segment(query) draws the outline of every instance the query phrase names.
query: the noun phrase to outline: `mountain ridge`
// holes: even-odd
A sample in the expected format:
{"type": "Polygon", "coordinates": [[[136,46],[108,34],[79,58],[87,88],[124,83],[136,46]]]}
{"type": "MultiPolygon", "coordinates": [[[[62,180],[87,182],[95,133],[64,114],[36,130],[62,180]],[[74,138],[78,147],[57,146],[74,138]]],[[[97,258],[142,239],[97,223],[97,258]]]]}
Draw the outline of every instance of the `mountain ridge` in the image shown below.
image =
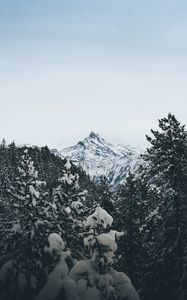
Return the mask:
{"type": "Polygon", "coordinates": [[[140,151],[138,148],[122,145],[123,144],[114,145],[110,143],[103,138],[97,133],[91,131],[89,135],[81,141],[79,141],[76,145],[61,149],[59,152],[62,157],[68,158],[77,165],[81,167],[86,173],[90,175],[91,179],[93,179],[97,182],[101,176],[106,176],[110,184],[114,186],[122,183],[125,179],[129,172],[134,172],[138,166],[140,161],[140,151]]]}

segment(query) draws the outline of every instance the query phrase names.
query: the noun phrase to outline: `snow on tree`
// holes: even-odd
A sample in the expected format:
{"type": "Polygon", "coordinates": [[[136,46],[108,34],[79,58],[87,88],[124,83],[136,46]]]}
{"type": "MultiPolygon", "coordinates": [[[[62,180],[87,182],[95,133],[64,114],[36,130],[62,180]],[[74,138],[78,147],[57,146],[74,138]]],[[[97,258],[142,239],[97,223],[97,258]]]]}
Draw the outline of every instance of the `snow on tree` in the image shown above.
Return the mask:
{"type": "Polygon", "coordinates": [[[35,300],[54,300],[58,299],[75,300],[80,300],[77,294],[76,286],[73,280],[71,280],[68,276],[68,274],[69,270],[67,265],[66,260],[70,255],[70,251],[64,251],[65,246],[64,242],[60,236],[56,233],[51,233],[48,238],[48,239],[50,246],[48,250],[49,251],[51,251],[55,249],[58,253],[59,255],[59,259],[58,261],[51,272],[48,276],[46,284],[43,286],[37,295],[34,299],[35,300]]]}
{"type": "MultiPolygon", "coordinates": [[[[56,278],[50,275],[54,271],[53,275],[60,269],[61,259],[61,250],[64,249],[64,245],[70,247],[76,254],[75,258],[84,257],[83,250],[84,247],[81,235],[84,230],[84,215],[88,208],[85,209],[85,204],[87,197],[88,191],[84,189],[79,190],[79,176],[75,172],[80,171],[69,162],[64,169],[59,186],[60,186],[60,199],[54,197],[50,197],[51,188],[57,185],[57,174],[60,174],[60,166],[64,166],[64,161],[50,154],[50,161],[42,154],[42,150],[35,148],[15,148],[13,143],[11,147],[3,145],[0,157],[0,166],[5,150],[7,162],[2,164],[8,168],[6,183],[11,178],[11,184],[6,185],[6,193],[2,193],[0,199],[0,219],[1,223],[0,236],[0,296],[1,300],[10,300],[14,299],[21,300],[25,299],[32,300],[45,285],[51,277],[56,278]],[[63,237],[64,243],[59,237],[63,237]],[[47,179],[47,184],[43,181],[47,179]]],[[[66,279],[63,282],[63,288],[59,296],[64,298],[64,290],[66,296],[70,299],[79,299],[75,292],[73,297],[73,289],[77,287],[72,280],[66,279]]],[[[90,182],[86,175],[80,172],[81,184],[84,188],[88,185],[88,190],[90,182]]],[[[72,258],[66,250],[68,266],[73,264],[72,258]]],[[[91,184],[94,193],[94,184],[91,184]]]]}
{"type": "Polygon", "coordinates": [[[53,190],[53,201],[57,207],[57,211],[58,215],[56,221],[62,229],[62,234],[63,238],[67,244],[67,245],[71,250],[73,254],[76,258],[80,258],[83,251],[83,245],[82,240],[80,235],[83,230],[84,224],[82,220],[86,212],[85,206],[86,198],[88,191],[86,190],[80,191],[79,182],[79,175],[75,173],[75,175],[72,170],[72,166],[71,161],[67,160],[62,171],[62,175],[59,179],[59,186],[53,190]]]}
{"type": "Polygon", "coordinates": [[[121,237],[124,233],[109,229],[113,223],[113,219],[105,210],[98,206],[93,214],[88,217],[85,223],[85,225],[88,229],[87,237],[84,238],[84,244],[90,256],[90,259],[79,261],[74,265],[69,274],[69,277],[75,281],[79,297],[83,300],[100,299],[121,299],[138,300],[139,297],[130,280],[126,274],[114,270],[112,266],[116,260],[116,256],[115,253],[117,249],[116,239],[121,237]]]}
{"type": "Polygon", "coordinates": [[[55,233],[51,233],[48,238],[48,240],[50,247],[49,247],[51,251],[53,250],[57,250],[55,251],[60,252],[64,250],[65,246],[63,241],[59,234],[55,233]]]}
{"type": "Polygon", "coordinates": [[[30,235],[32,236],[34,229],[38,224],[41,220],[40,219],[40,215],[45,218],[49,215],[48,211],[49,207],[48,208],[49,203],[46,199],[48,194],[44,192],[44,188],[46,184],[45,182],[38,179],[38,173],[34,167],[34,163],[30,157],[28,153],[28,149],[25,149],[21,159],[20,165],[18,167],[19,174],[16,180],[14,189],[12,193],[14,197],[12,201],[13,206],[15,209],[19,217],[22,230],[26,229],[24,228],[30,229],[30,235]]]}
{"type": "Polygon", "coordinates": [[[9,159],[10,159],[8,150],[9,150],[6,144],[6,141],[3,139],[0,145],[0,196],[4,198],[5,197],[8,195],[9,189],[11,185],[11,179],[12,175],[11,172],[10,163],[9,159]]]}
{"type": "Polygon", "coordinates": [[[187,205],[186,201],[187,189],[187,133],[184,126],[178,122],[174,115],[168,113],[168,117],[159,120],[159,130],[155,131],[151,130],[153,137],[146,136],[151,145],[143,156],[144,159],[148,164],[147,172],[153,188],[157,193],[160,221],[160,225],[154,235],[155,246],[155,250],[152,256],[154,260],[152,276],[152,281],[159,291],[159,297],[161,298],[166,296],[171,299],[177,299],[185,287],[181,287],[179,292],[179,282],[186,282],[181,280],[183,275],[185,251],[187,236],[186,232],[187,220],[186,216],[187,212],[187,205]]]}
{"type": "Polygon", "coordinates": [[[53,266],[54,262],[58,260],[58,256],[56,253],[52,256],[44,252],[44,246],[48,243],[47,238],[50,232],[50,223],[54,221],[56,211],[49,199],[48,194],[44,190],[45,186],[45,182],[39,180],[38,174],[30,157],[27,149],[24,149],[18,169],[18,176],[14,187],[11,191],[12,198],[9,200],[14,210],[14,219],[11,227],[4,238],[5,249],[4,250],[6,255],[12,259],[8,262],[13,265],[13,271],[12,271],[14,283],[9,282],[8,287],[3,284],[3,290],[5,294],[4,298],[9,297],[11,293],[13,294],[16,292],[10,288],[15,287],[17,295],[24,298],[30,299],[35,293],[38,288],[45,282],[47,274],[48,274],[53,266]]]}
{"type": "Polygon", "coordinates": [[[97,228],[101,226],[101,227],[106,228],[109,226],[111,226],[113,221],[113,217],[106,212],[107,211],[103,209],[98,205],[94,213],[88,217],[87,218],[85,224],[85,226],[90,228],[92,229],[97,228]]]}

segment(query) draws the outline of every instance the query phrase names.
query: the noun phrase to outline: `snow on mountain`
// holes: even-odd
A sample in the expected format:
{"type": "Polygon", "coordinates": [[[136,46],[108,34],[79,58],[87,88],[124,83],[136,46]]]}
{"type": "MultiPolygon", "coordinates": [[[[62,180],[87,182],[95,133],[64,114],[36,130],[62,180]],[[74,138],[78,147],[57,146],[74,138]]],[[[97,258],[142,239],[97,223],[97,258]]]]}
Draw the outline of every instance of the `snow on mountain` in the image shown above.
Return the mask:
{"type": "Polygon", "coordinates": [[[137,167],[140,160],[140,150],[129,146],[118,145],[114,145],[106,141],[96,133],[91,132],[89,136],[82,141],[80,141],[75,145],[71,147],[65,148],[60,151],[61,155],[70,159],[77,165],[81,167],[89,174],[91,178],[97,181],[101,175],[105,175],[113,186],[122,183],[129,171],[133,172],[137,167]]]}

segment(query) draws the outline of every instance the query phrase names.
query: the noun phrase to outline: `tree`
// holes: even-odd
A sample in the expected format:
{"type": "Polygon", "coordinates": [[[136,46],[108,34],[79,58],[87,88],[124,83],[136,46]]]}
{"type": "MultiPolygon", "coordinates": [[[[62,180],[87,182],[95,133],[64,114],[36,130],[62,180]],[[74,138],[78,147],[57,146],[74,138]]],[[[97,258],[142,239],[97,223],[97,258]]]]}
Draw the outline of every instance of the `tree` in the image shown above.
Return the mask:
{"type": "Polygon", "coordinates": [[[0,191],[1,197],[6,197],[9,189],[10,183],[11,185],[10,180],[11,175],[10,168],[10,163],[8,150],[5,139],[3,139],[0,145],[0,191]]]}
{"type": "Polygon", "coordinates": [[[62,229],[62,235],[64,240],[66,241],[67,245],[71,250],[73,254],[76,258],[80,258],[82,254],[83,250],[83,245],[82,240],[80,235],[83,230],[84,225],[82,220],[86,214],[86,210],[85,203],[88,192],[87,190],[80,191],[79,184],[79,174],[72,172],[72,166],[71,161],[67,160],[62,171],[62,176],[58,179],[59,183],[58,187],[53,190],[53,201],[57,207],[57,211],[58,215],[56,220],[59,225],[62,229]]]}
{"type": "Polygon", "coordinates": [[[98,299],[104,300],[109,299],[123,299],[127,298],[130,300],[138,300],[139,297],[127,275],[121,272],[117,272],[112,266],[116,262],[116,257],[115,253],[117,249],[117,245],[116,240],[124,234],[123,232],[119,232],[115,230],[109,230],[113,222],[113,218],[103,209],[98,205],[92,215],[88,216],[85,224],[88,229],[87,235],[84,239],[84,244],[90,255],[89,259],[80,261],[75,264],[69,273],[69,277],[76,283],[78,295],[80,298],[85,300],[98,299]]]}
{"type": "MultiPolygon", "coordinates": [[[[55,205],[49,201],[48,193],[44,192],[45,182],[39,180],[38,173],[35,169],[34,164],[28,153],[28,149],[25,149],[18,167],[18,176],[11,192],[11,196],[9,204],[14,210],[14,214],[11,227],[4,233],[4,252],[10,259],[7,263],[11,270],[14,282],[13,286],[9,285],[14,289],[7,289],[6,285],[2,287],[4,294],[3,300],[16,294],[23,298],[31,299],[37,290],[45,281],[48,273],[52,267],[54,262],[57,258],[56,256],[49,258],[48,254],[44,252],[48,242],[47,238],[51,230],[51,221],[54,224],[56,209],[55,205]]],[[[5,263],[5,270],[7,269],[5,263]]]]}
{"type": "Polygon", "coordinates": [[[79,261],[78,260],[69,272],[66,260],[70,253],[64,250],[64,243],[60,236],[55,233],[51,233],[48,238],[50,246],[49,248],[57,251],[60,256],[60,260],[54,267],[46,283],[34,299],[37,300],[58,300],[62,299],[69,300],[114,300],[120,299],[139,300],[139,297],[129,278],[125,273],[116,271],[112,266],[115,260],[115,254],[117,247],[116,239],[123,235],[123,232],[119,232],[115,230],[108,230],[112,224],[113,218],[103,209],[98,205],[96,209],[86,220],[86,226],[88,230],[87,235],[84,239],[84,245],[87,247],[90,254],[90,258],[79,261]]]}
{"type": "Polygon", "coordinates": [[[143,290],[144,282],[142,282],[142,278],[145,274],[145,270],[146,250],[145,245],[143,242],[141,230],[142,225],[145,224],[145,218],[148,213],[148,209],[149,203],[147,193],[147,181],[144,177],[142,168],[136,175],[129,173],[124,183],[120,187],[117,193],[116,208],[117,213],[115,223],[117,229],[122,230],[126,233],[119,242],[119,251],[122,257],[120,261],[120,269],[126,272],[132,279],[135,285],[138,288],[143,290]]]}
{"type": "Polygon", "coordinates": [[[162,221],[160,230],[161,242],[157,249],[154,249],[157,253],[157,275],[159,294],[160,299],[167,297],[171,299],[177,299],[179,296],[178,288],[180,279],[182,275],[184,251],[187,239],[186,231],[187,221],[187,204],[186,200],[187,192],[187,133],[184,125],[181,125],[177,120],[174,115],[168,113],[168,117],[159,120],[159,131],[151,130],[154,138],[147,136],[147,140],[150,142],[151,146],[147,149],[147,153],[143,156],[145,161],[148,162],[148,174],[151,181],[161,196],[160,199],[160,212],[162,221]]]}
{"type": "Polygon", "coordinates": [[[105,177],[107,176],[102,176],[100,179],[98,186],[99,198],[99,204],[106,210],[110,212],[112,212],[114,209],[113,198],[113,194],[111,190],[111,187],[107,178],[105,177]]]}
{"type": "Polygon", "coordinates": [[[74,256],[68,256],[68,267],[72,266],[77,258],[84,258],[84,248],[82,236],[84,229],[84,220],[95,202],[94,197],[96,195],[97,189],[86,174],[77,167],[58,156],[51,153],[47,147],[42,148],[32,147],[16,147],[14,143],[7,146],[4,141],[0,147],[0,178],[6,178],[2,183],[6,181],[6,185],[2,185],[0,201],[0,221],[1,225],[0,232],[0,296],[2,300],[7,300],[18,299],[16,300],[32,299],[47,282],[50,274],[57,271],[61,262],[61,253],[50,248],[49,235],[54,233],[65,238],[65,246],[71,248],[74,256]],[[56,196],[51,197],[51,189],[58,186],[56,196]],[[87,196],[88,192],[85,188],[92,192],[88,195],[89,201],[87,203],[87,196]]]}

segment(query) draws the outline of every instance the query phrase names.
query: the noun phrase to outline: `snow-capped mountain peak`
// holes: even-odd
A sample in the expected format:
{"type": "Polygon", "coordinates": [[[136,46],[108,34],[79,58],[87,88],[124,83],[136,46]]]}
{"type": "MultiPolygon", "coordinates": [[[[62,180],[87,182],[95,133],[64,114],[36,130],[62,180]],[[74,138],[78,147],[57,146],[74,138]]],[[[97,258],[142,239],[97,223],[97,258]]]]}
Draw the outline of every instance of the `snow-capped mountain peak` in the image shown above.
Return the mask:
{"type": "Polygon", "coordinates": [[[62,149],[60,152],[63,157],[67,157],[71,159],[74,163],[80,166],[89,174],[92,179],[98,180],[100,176],[105,175],[108,179],[111,184],[114,185],[121,183],[125,178],[129,171],[133,171],[137,167],[137,163],[139,159],[139,151],[135,148],[128,146],[118,145],[114,145],[106,141],[98,134],[92,131],[89,136],[80,141],[74,146],[62,149]]]}
{"type": "Polygon", "coordinates": [[[88,138],[95,139],[96,139],[100,140],[101,136],[100,138],[99,134],[94,133],[96,132],[91,131],[88,138]]]}

